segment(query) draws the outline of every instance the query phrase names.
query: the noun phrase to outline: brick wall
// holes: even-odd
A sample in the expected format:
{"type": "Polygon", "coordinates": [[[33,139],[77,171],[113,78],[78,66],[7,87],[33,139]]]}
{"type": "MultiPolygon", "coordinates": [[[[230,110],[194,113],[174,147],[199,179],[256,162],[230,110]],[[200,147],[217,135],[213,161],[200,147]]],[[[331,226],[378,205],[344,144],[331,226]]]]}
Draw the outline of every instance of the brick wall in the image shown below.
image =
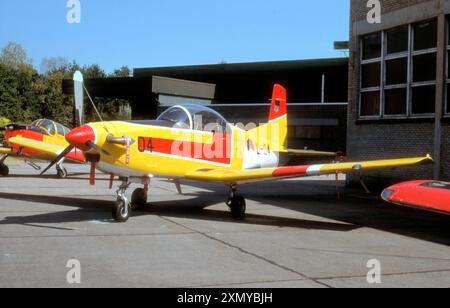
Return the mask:
{"type": "MultiPolygon", "coordinates": [[[[384,14],[400,9],[413,5],[429,1],[435,1],[433,0],[380,0],[382,12],[384,14]]],[[[351,21],[357,21],[365,19],[369,10],[367,7],[368,0],[351,0],[351,21]]]]}
{"type": "Polygon", "coordinates": [[[441,166],[441,170],[442,178],[448,180],[450,180],[450,123],[445,123],[443,126],[443,136],[444,136],[442,140],[442,155],[441,159],[442,161],[441,166]]]}
{"type": "MultiPolygon", "coordinates": [[[[359,75],[359,37],[353,34],[353,22],[365,19],[368,11],[366,0],[351,0],[350,50],[351,54],[349,65],[349,91],[347,153],[350,159],[354,160],[377,159],[400,157],[420,156],[429,153],[433,155],[434,121],[423,121],[390,123],[384,122],[358,123],[359,75]]],[[[417,168],[403,169],[399,171],[384,171],[371,174],[365,179],[371,187],[383,188],[390,184],[404,180],[433,178],[432,165],[417,168]]],[[[444,124],[442,143],[442,179],[450,181],[450,139],[443,136],[450,136],[450,124],[444,124]]],[[[382,0],[382,14],[384,14],[424,2],[434,2],[440,0],[382,0]]],[[[354,185],[359,180],[355,177],[349,177],[349,184],[354,185]]]]}

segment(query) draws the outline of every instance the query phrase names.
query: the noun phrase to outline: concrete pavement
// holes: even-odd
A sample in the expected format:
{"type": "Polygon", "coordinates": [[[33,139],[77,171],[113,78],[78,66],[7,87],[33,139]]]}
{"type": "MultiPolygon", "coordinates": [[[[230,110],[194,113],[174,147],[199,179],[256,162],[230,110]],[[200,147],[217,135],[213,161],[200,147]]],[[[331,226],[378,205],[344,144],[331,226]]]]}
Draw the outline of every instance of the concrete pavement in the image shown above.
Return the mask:
{"type": "Polygon", "coordinates": [[[111,207],[115,199],[114,191],[108,190],[108,178],[100,174],[95,188],[89,187],[86,167],[68,166],[69,172],[77,173],[64,181],[53,177],[39,178],[34,170],[21,165],[11,167],[12,177],[0,178],[0,287],[265,287],[450,287],[450,217],[395,207],[357,192],[347,190],[342,200],[336,200],[334,179],[325,177],[303,180],[292,180],[243,186],[238,191],[247,198],[248,214],[244,221],[236,221],[231,218],[225,203],[227,189],[221,185],[188,182],[183,184],[184,196],[177,195],[174,183],[157,179],[152,182],[148,208],[134,213],[132,218],[125,224],[114,223],[111,218],[111,207]],[[71,258],[81,262],[81,285],[69,285],[65,277],[69,270],[66,265],[71,258]],[[367,262],[372,259],[380,260],[382,284],[375,285],[367,284],[367,262]]]}

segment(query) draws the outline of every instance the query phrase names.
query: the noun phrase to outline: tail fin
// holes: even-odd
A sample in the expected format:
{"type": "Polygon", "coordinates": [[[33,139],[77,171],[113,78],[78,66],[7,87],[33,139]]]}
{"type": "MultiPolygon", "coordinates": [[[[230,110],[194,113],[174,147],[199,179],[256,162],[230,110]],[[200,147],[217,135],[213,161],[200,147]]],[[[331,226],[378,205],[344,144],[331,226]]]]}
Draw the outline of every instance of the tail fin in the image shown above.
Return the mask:
{"type": "Polygon", "coordinates": [[[270,114],[269,118],[269,122],[276,121],[283,117],[287,117],[287,92],[285,88],[278,84],[275,84],[274,86],[271,104],[270,114]]]}
{"type": "Polygon", "coordinates": [[[279,84],[275,84],[274,86],[268,123],[250,131],[249,132],[251,138],[256,143],[258,148],[267,147],[270,151],[279,152],[285,152],[287,149],[287,136],[288,132],[287,119],[287,92],[285,88],[279,84]]]}
{"type": "Polygon", "coordinates": [[[73,78],[74,82],[74,92],[75,106],[76,122],[77,122],[75,126],[80,126],[84,124],[84,97],[83,76],[81,72],[80,71],[76,71],[73,78]]]}

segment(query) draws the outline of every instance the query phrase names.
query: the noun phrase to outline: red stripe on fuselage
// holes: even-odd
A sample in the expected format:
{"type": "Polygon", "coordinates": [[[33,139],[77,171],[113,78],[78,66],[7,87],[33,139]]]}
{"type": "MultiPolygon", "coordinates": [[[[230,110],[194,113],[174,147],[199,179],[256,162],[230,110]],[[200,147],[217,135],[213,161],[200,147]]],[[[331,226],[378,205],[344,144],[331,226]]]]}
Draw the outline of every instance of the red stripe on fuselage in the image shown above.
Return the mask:
{"type": "Polygon", "coordinates": [[[165,139],[145,137],[138,137],[138,147],[140,152],[148,152],[158,154],[172,155],[185,158],[201,160],[207,162],[217,163],[229,165],[231,162],[231,157],[232,151],[231,146],[232,134],[223,135],[225,134],[215,134],[213,137],[213,144],[205,144],[197,142],[181,141],[165,139]]]}

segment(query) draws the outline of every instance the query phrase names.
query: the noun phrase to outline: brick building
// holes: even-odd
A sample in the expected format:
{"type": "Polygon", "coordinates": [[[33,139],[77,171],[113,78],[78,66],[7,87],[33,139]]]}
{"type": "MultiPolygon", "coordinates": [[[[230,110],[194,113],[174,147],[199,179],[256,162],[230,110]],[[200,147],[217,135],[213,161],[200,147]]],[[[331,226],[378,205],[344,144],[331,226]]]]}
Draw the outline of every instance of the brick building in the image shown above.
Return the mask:
{"type": "MultiPolygon", "coordinates": [[[[384,185],[401,180],[437,178],[450,181],[450,116],[448,64],[450,49],[449,28],[450,0],[381,0],[381,24],[371,24],[366,20],[370,9],[366,0],[351,0],[349,86],[349,95],[347,149],[348,155],[352,160],[419,156],[428,153],[432,154],[436,161],[435,165],[396,171],[377,172],[367,178],[368,183],[384,185]]],[[[356,177],[352,177],[349,181],[354,184],[356,177]]]]}

